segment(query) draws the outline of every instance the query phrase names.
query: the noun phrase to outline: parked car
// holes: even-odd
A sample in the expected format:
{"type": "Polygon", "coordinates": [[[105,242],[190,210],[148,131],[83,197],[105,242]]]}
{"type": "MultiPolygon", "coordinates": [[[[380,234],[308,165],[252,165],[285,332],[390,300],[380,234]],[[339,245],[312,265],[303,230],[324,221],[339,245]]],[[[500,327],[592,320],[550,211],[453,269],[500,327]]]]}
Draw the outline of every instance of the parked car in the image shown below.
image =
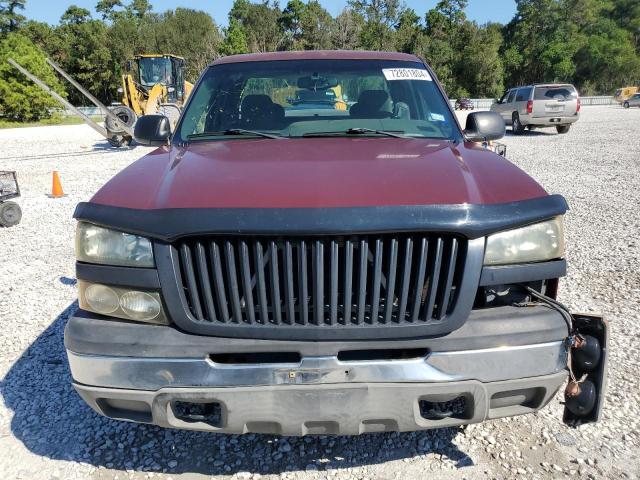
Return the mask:
{"type": "Polygon", "coordinates": [[[454,107],[457,110],[472,110],[474,109],[474,105],[472,101],[468,98],[461,98],[456,100],[454,107]]]}
{"type": "Polygon", "coordinates": [[[632,96],[626,100],[624,101],[623,106],[625,108],[636,107],[640,107],[640,93],[637,93],[632,96]]]}
{"type": "Polygon", "coordinates": [[[555,127],[558,133],[563,134],[568,132],[572,124],[578,121],[580,109],[580,100],[574,86],[569,84],[537,84],[509,89],[502,98],[491,106],[491,110],[500,114],[503,118],[506,124],[511,125],[514,134],[524,133],[525,128],[533,129],[545,127],[555,127]]]}
{"type": "Polygon", "coordinates": [[[572,316],[555,300],[559,278],[566,274],[563,217],[568,208],[563,196],[549,194],[522,170],[489,149],[487,143],[504,136],[504,121],[494,112],[471,112],[463,131],[430,67],[414,55],[378,52],[310,51],[239,55],[217,59],[202,75],[173,133],[168,119],[160,115],[140,117],[134,130],[137,142],[159,147],[123,170],[75,210],[79,309],[66,324],[65,343],[75,389],[94,410],[108,417],[163,426],[220,432],[253,432],[292,435],[408,431],[457,425],[533,412],[546,405],[572,372],[565,421],[589,422],[597,419],[604,390],[606,327],[599,317],[572,316]],[[281,107],[270,95],[283,85],[306,85],[312,76],[314,87],[338,84],[356,103],[332,117],[281,107]]]}

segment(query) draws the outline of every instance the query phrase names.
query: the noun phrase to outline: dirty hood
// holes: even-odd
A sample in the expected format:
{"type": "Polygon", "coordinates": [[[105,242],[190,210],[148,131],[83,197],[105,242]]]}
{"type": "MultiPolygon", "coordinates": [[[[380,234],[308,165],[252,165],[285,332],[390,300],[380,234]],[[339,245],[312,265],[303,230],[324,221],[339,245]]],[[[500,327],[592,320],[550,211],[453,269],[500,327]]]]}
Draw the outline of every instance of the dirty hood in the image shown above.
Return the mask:
{"type": "Polygon", "coordinates": [[[418,205],[496,204],[537,198],[547,195],[540,185],[509,161],[490,152],[475,144],[423,139],[357,138],[235,139],[195,143],[186,147],[163,147],[139,159],[114,177],[90,201],[97,204],[146,210],[176,208],[313,208],[418,205]]]}

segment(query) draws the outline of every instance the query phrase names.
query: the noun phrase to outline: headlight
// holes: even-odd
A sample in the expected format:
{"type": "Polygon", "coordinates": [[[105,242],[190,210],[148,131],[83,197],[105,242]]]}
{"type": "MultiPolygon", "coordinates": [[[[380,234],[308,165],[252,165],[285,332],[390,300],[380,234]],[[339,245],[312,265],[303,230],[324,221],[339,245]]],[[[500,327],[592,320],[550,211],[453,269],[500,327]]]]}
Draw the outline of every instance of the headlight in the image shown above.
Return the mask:
{"type": "Polygon", "coordinates": [[[97,226],[86,222],[79,222],[76,231],[76,256],[78,261],[108,265],[142,267],[154,267],[154,262],[151,241],[146,238],[97,226]]]}
{"type": "Polygon", "coordinates": [[[564,239],[563,217],[559,216],[554,219],[516,229],[490,235],[487,239],[484,261],[484,265],[496,265],[545,261],[563,257],[565,248],[564,239]]]}
{"type": "Polygon", "coordinates": [[[124,287],[109,286],[101,284],[93,284],[79,279],[78,284],[80,308],[103,315],[148,323],[165,325],[169,323],[163,309],[159,293],[134,290],[124,287]]]}

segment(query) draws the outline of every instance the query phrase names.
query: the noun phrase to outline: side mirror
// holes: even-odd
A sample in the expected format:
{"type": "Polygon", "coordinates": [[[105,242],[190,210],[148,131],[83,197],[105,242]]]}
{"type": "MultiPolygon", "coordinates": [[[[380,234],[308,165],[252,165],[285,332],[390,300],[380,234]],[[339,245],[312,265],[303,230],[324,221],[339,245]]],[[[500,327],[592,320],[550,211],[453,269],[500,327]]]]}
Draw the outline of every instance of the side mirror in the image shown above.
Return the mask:
{"type": "Polygon", "coordinates": [[[126,63],[126,70],[127,72],[131,72],[133,68],[133,62],[130,60],[129,59],[126,63]]]}
{"type": "Polygon", "coordinates": [[[467,116],[464,134],[468,141],[475,142],[480,142],[496,140],[505,136],[506,129],[504,121],[501,115],[495,112],[489,111],[484,111],[480,112],[473,112],[467,116]]]}
{"type": "Polygon", "coordinates": [[[167,144],[171,135],[171,128],[169,119],[165,116],[161,115],[143,115],[137,121],[134,130],[134,137],[137,142],[142,145],[153,146],[162,146],[167,144]]]}

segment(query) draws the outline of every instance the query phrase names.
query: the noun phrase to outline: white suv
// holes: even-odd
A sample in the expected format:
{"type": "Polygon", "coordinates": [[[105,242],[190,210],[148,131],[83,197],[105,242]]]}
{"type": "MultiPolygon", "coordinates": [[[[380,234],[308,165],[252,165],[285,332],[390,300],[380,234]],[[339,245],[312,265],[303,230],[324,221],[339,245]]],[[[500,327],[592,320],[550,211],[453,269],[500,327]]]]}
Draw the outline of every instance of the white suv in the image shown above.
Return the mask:
{"type": "Polygon", "coordinates": [[[555,127],[558,133],[563,134],[568,132],[571,124],[579,120],[580,100],[574,86],[569,84],[536,84],[511,89],[506,92],[503,97],[491,106],[491,110],[501,114],[506,124],[511,124],[514,135],[522,133],[527,127],[531,130],[541,127],[555,127]]]}

